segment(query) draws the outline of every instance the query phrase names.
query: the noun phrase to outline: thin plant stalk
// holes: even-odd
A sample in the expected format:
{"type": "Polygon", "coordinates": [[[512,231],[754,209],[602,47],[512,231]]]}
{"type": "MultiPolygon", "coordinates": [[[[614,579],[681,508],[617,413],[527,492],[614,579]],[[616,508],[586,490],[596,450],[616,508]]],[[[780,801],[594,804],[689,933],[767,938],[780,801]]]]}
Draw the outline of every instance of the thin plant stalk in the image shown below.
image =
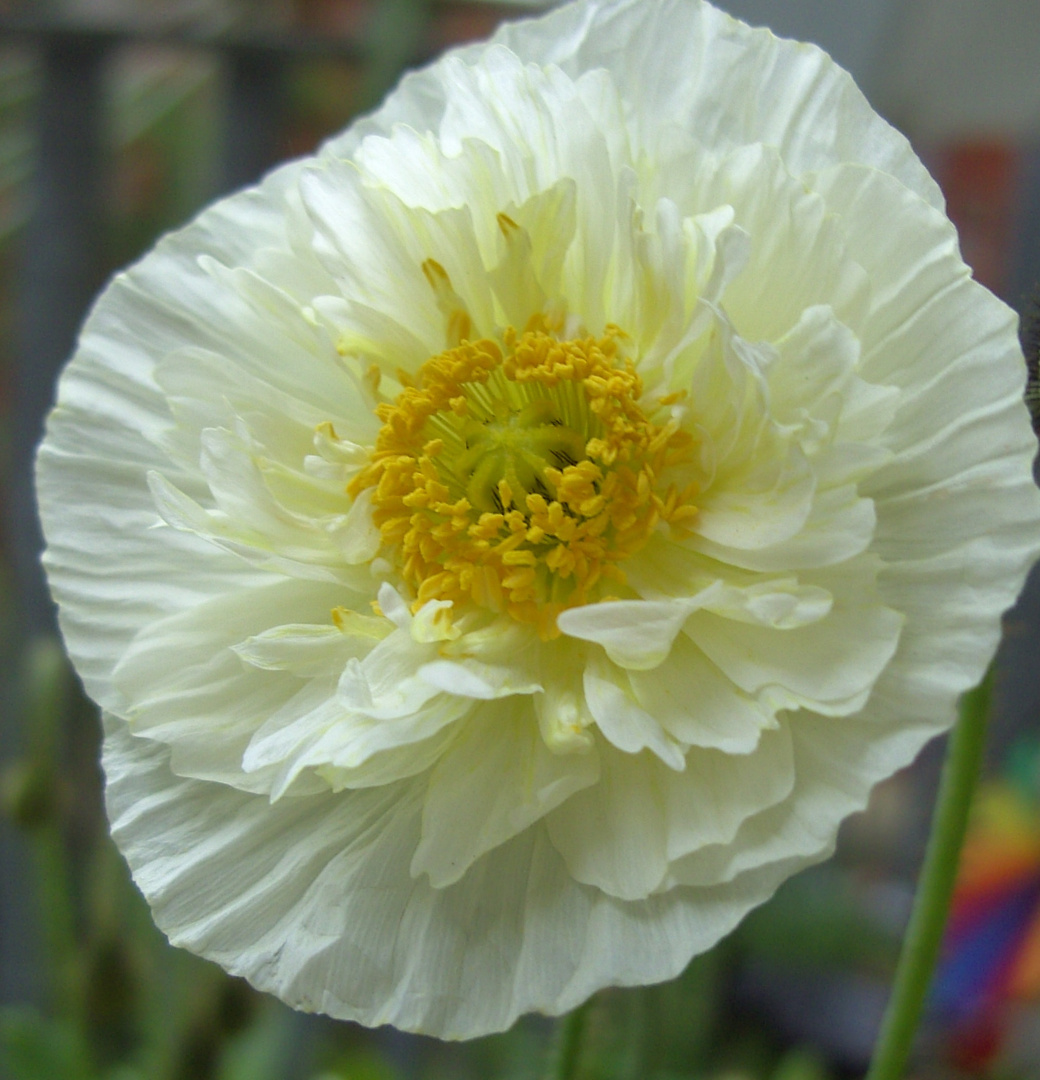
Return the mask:
{"type": "Polygon", "coordinates": [[[586,1002],[561,1018],[557,1023],[554,1045],[544,1080],[575,1080],[578,1074],[584,1036],[590,1002],[586,1002]]]}
{"type": "Polygon", "coordinates": [[[866,1080],[903,1080],[941,947],[975,786],[983,756],[992,680],[989,674],[980,685],[962,698],[959,719],[950,737],[924,862],[905,940],[897,967],[894,984],[866,1080]]]}

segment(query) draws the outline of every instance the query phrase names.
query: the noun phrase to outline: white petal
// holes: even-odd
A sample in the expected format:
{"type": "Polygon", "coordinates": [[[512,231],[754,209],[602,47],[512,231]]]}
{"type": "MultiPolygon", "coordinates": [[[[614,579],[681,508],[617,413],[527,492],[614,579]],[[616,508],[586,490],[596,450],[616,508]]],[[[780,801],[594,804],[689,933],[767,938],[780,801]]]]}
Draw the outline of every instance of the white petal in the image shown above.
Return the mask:
{"type": "Polygon", "coordinates": [[[690,614],[706,602],[714,587],[710,586],[697,596],[657,601],[609,601],[567,609],[559,615],[557,622],[560,630],[569,636],[602,645],[612,661],[622,667],[638,670],[653,669],[666,658],[677,635],[690,614]]]}
{"type": "Polygon", "coordinates": [[[583,647],[562,638],[552,649],[542,651],[541,659],[543,692],[534,696],[534,705],[542,737],[551,752],[564,754],[588,752],[594,745],[592,733],[588,730],[594,722],[585,699],[583,680],[586,658],[583,647]]]}
{"type": "Polygon", "coordinates": [[[624,684],[627,680],[622,672],[600,658],[594,658],[585,669],[584,688],[588,708],[601,733],[618,749],[630,754],[635,754],[646,748],[672,769],[682,771],[685,767],[685,759],[681,749],[665,732],[656,718],[639,707],[624,684]]]}
{"type": "Polygon", "coordinates": [[[355,660],[347,664],[340,679],[337,693],[345,709],[379,720],[390,720],[412,715],[438,693],[438,689],[418,677],[418,670],[421,664],[435,655],[435,646],[415,643],[407,632],[399,629],[381,641],[361,661],[355,660]]]}
{"type": "Polygon", "coordinates": [[[745,569],[769,572],[806,569],[834,565],[844,562],[865,551],[873,539],[877,521],[875,506],[872,500],[862,497],[855,485],[850,485],[814,493],[810,511],[800,530],[788,538],[762,548],[738,548],[725,543],[715,543],[702,536],[693,536],[686,542],[690,548],[721,562],[745,569]]]}
{"type": "MultiPolygon", "coordinates": [[[[800,43],[795,49],[766,30],[751,28],[707,4],[670,0],[649,6],[637,0],[567,5],[543,19],[504,26],[495,36],[524,59],[557,64],[570,73],[603,67],[611,74],[624,101],[638,104],[638,118],[648,134],[660,128],[661,116],[694,132],[705,142],[720,146],[739,146],[757,142],[778,147],[790,170],[796,174],[844,161],[861,162],[889,174],[940,208],[943,196],[904,138],[871,109],[849,75],[818,48],[800,43]]],[[[399,120],[407,109],[431,122],[436,96],[428,91],[430,80],[414,79],[384,116],[377,113],[370,124],[399,120]]]]}
{"type": "Polygon", "coordinates": [[[379,530],[373,522],[371,505],[372,489],[365,489],[354,499],[343,523],[343,528],[336,533],[337,545],[344,561],[353,564],[368,562],[378,553],[382,542],[379,530]]]}
{"type": "Polygon", "coordinates": [[[788,798],[746,821],[731,844],[710,845],[673,863],[669,883],[709,885],[731,881],[749,868],[799,859],[805,864],[826,857],[833,850],[838,823],[851,813],[864,807],[874,782],[892,773],[903,762],[911,759],[936,730],[932,725],[885,725],[847,718],[838,723],[828,718],[803,715],[792,725],[796,786],[788,798]]]}
{"type": "Polygon", "coordinates": [[[816,572],[821,585],[834,587],[835,604],[826,618],[787,631],[746,624],[736,624],[706,613],[695,613],[684,628],[690,638],[738,687],[751,694],[767,691],[777,694],[780,707],[802,705],[824,713],[846,714],[861,708],[878,677],[895,654],[905,617],[881,602],[870,585],[877,570],[869,559],[834,570],[816,572]]]}
{"type": "Polygon", "coordinates": [[[464,1038],[508,1028],[521,1013],[535,1010],[555,1014],[570,1010],[606,982],[637,984],[677,974],[690,959],[729,931],[745,911],[768,897],[784,874],[773,869],[742,875],[725,887],[671,892],[629,905],[573,881],[553,847],[537,826],[478,861],[457,885],[438,891],[408,872],[418,834],[422,788],[414,784],[285,800],[276,804],[217,785],[178,779],[170,773],[161,746],[128,736],[124,726],[110,720],[105,752],[108,810],[116,837],[159,925],[174,943],[209,957],[296,1007],[375,1025],[385,1023],[446,1038],[464,1038]]]}
{"type": "Polygon", "coordinates": [[[644,597],[657,601],[664,597],[703,593],[701,609],[733,620],[787,629],[817,621],[829,613],[834,602],[831,593],[817,585],[804,583],[792,575],[782,577],[746,574],[721,562],[707,559],[687,545],[659,535],[635,558],[626,563],[627,583],[644,597]]]}
{"type": "Polygon", "coordinates": [[[715,749],[738,755],[747,754],[758,746],[763,730],[776,726],[775,708],[743,691],[686,638],[678,638],[666,663],[649,673],[630,672],[629,678],[635,699],[673,738],[686,745],[715,749]]]}
{"type": "MultiPolygon", "coordinates": [[[[266,790],[271,781],[270,773],[245,774],[242,756],[255,731],[300,691],[300,681],[286,670],[263,669],[245,664],[233,648],[286,615],[315,619],[328,614],[328,602],[336,597],[328,587],[284,580],[219,598],[154,623],[138,635],[116,668],[112,679],[121,696],[122,712],[130,717],[135,731],[170,744],[174,748],[173,767],[184,775],[205,777],[254,790],[266,790]]],[[[337,657],[325,673],[332,684],[346,657],[337,657]]]]}
{"type": "Polygon", "coordinates": [[[785,724],[763,733],[755,750],[748,754],[736,755],[715,750],[693,750],[687,755],[685,772],[664,777],[668,823],[667,855],[671,862],[707,846],[730,844],[744,821],[787,798],[791,794],[796,780],[790,731],[785,724]]]}
{"type": "Polygon", "coordinates": [[[489,700],[512,695],[528,695],[542,691],[542,685],[527,680],[523,671],[518,672],[507,666],[494,666],[471,660],[460,662],[448,660],[436,660],[423,665],[419,670],[419,677],[430,685],[446,692],[472,698],[489,700]]]}
{"type": "Polygon", "coordinates": [[[796,326],[804,310],[824,303],[833,309],[841,321],[857,325],[869,298],[869,280],[862,267],[848,257],[839,221],[828,212],[826,201],[787,169],[778,151],[756,142],[700,167],[700,182],[690,195],[700,207],[732,205],[736,222],[751,238],[750,259],[722,294],[721,305],[742,337],[750,341],[775,341],[796,326]]]}
{"type": "Polygon", "coordinates": [[[242,768],[251,773],[273,774],[268,791],[273,802],[292,789],[295,794],[301,776],[311,770],[310,788],[321,778],[337,790],[385,785],[425,772],[441,755],[453,736],[452,725],[468,712],[469,703],[456,698],[440,697],[413,714],[386,720],[374,720],[346,709],[332,687],[313,681],[270,717],[251,739],[242,757],[242,768]]]}
{"type": "Polygon", "coordinates": [[[475,710],[452,746],[429,775],[429,784],[423,806],[422,837],[411,863],[412,876],[427,875],[433,887],[442,888],[459,880],[477,858],[523,831],[577,791],[597,781],[598,759],[595,753],[562,757],[549,752],[540,736],[530,704],[523,700],[475,710]]]}
{"type": "Polygon", "coordinates": [[[329,676],[338,674],[348,659],[365,655],[389,631],[382,620],[373,620],[364,628],[368,633],[348,632],[334,625],[314,624],[291,624],[267,630],[233,646],[234,651],[249,664],[262,669],[288,671],[300,677],[329,676]]]}
{"type": "Polygon", "coordinates": [[[578,792],[548,816],[547,823],[552,842],[563,857],[572,876],[581,883],[596,887],[621,900],[643,899],[658,888],[668,871],[667,840],[667,809],[660,774],[672,772],[650,753],[628,754],[602,743],[599,747],[600,777],[597,783],[578,792]]]}

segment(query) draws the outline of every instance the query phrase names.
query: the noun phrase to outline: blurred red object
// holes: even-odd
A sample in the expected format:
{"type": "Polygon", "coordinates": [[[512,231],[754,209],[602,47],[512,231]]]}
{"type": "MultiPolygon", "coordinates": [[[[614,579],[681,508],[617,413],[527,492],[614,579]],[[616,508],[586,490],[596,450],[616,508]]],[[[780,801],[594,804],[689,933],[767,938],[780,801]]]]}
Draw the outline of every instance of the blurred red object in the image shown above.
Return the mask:
{"type": "Polygon", "coordinates": [[[948,214],[958,228],[963,258],[972,267],[975,279],[1002,296],[1008,281],[1014,252],[1013,248],[1020,197],[1022,162],[1020,150],[1013,144],[1003,141],[979,141],[956,144],[940,152],[935,162],[939,181],[947,200],[948,214]]]}

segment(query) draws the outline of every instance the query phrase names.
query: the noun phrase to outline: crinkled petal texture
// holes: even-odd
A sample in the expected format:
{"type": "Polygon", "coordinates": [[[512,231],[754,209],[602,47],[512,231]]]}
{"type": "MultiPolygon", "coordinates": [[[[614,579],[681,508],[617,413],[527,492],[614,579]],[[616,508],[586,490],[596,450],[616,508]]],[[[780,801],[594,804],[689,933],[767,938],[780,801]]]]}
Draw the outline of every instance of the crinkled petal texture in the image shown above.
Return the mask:
{"type": "Polygon", "coordinates": [[[696,0],[583,0],[410,75],[384,107],[323,149],[208,210],[110,285],[95,307],[59,391],[37,468],[47,567],[71,657],[106,716],[105,764],[113,834],[170,940],[212,958],[297,1007],[454,1038],[504,1029],[525,1010],[560,1013],[602,986],[666,979],[721,937],[792,872],[829,854],[839,822],[951,721],[957,696],[979,679],[1040,540],[1040,510],[1013,313],[970,279],[934,184],[903,140],[871,111],[848,77],[819,51],[752,30],[696,0]],[[537,338],[563,366],[510,375],[537,338]],[[459,375],[475,355],[492,373],[459,375]]]}

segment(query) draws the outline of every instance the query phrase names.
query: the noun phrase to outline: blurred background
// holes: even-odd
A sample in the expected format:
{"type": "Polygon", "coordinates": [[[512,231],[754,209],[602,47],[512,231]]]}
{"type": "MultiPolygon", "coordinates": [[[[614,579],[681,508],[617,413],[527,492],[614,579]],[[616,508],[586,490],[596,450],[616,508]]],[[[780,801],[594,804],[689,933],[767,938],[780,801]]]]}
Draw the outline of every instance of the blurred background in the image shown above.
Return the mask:
{"type": "MultiPolygon", "coordinates": [[[[112,273],[219,194],[250,183],[279,160],[306,153],[380,100],[404,70],[542,5],[452,0],[0,0],[0,790],[0,1077],[4,1080],[507,1080],[542,1076],[553,1024],[534,1016],[504,1035],[459,1046],[295,1014],[207,963],[169,947],[155,929],[103,827],[96,718],[53,642],[54,615],[38,567],[39,538],[30,482],[31,460],[54,384],[91,297],[112,273]]],[[[877,790],[870,811],[846,824],[837,860],[797,877],[726,942],[669,986],[602,993],[592,1004],[584,1080],[834,1080],[862,1075],[880,1021],[921,858],[943,747],[935,744],[917,764],[877,790]]],[[[1040,281],[1040,7],[1035,0],[721,0],[731,13],[783,35],[817,42],[849,69],[877,109],[908,135],[942,186],[976,277],[1029,317],[1040,281]]],[[[916,1066],[916,1080],[1037,1080],[1040,1062],[1040,582],[1036,576],[1009,617],[997,667],[989,757],[945,951],[916,1066]]]]}

